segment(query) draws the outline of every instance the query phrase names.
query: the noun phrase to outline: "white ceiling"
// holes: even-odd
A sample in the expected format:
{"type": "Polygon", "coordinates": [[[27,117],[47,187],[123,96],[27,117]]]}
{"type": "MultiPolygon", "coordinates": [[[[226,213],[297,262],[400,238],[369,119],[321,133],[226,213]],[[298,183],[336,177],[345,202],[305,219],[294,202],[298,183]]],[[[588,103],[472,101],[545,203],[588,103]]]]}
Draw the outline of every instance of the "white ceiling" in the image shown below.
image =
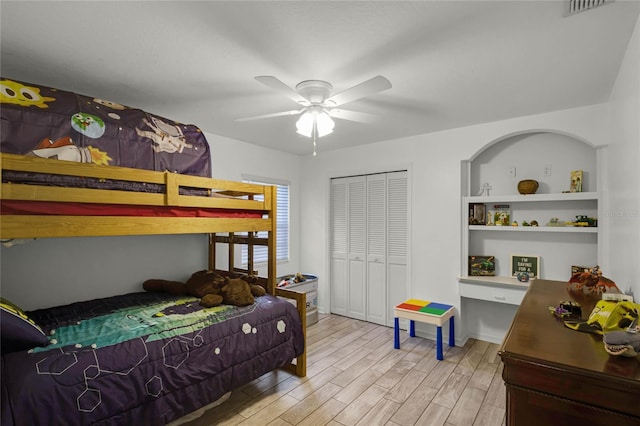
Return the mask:
{"type": "Polygon", "coordinates": [[[312,153],[311,141],[295,132],[295,115],[240,123],[233,119],[295,109],[294,101],[254,80],[255,75],[273,75],[291,87],[308,78],[330,81],[337,93],[379,74],[391,80],[392,89],[346,104],[344,108],[380,115],[376,123],[366,124],[337,120],[334,132],[318,141],[318,152],[509,118],[600,103],[607,101],[640,10],[640,2],[620,0],[567,18],[565,1],[238,1],[44,2],[3,0],[1,4],[1,76],[107,99],[185,123],[193,124],[210,133],[301,155],[312,153]]]}

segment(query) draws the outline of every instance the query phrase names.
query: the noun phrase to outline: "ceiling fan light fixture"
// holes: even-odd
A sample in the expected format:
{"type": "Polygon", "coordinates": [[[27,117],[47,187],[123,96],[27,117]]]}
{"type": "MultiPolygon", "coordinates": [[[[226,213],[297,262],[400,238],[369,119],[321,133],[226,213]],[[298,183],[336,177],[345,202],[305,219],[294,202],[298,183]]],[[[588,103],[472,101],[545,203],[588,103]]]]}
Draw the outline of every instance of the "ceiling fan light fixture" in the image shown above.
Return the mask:
{"type": "Polygon", "coordinates": [[[314,118],[313,114],[307,111],[300,116],[296,123],[297,133],[307,137],[311,137],[313,132],[314,122],[314,118]]]}
{"type": "Polygon", "coordinates": [[[297,133],[307,137],[312,137],[314,132],[314,126],[317,132],[317,137],[322,137],[332,133],[335,126],[334,122],[328,114],[324,111],[307,111],[301,115],[301,116],[296,123],[297,133]]]}
{"type": "Polygon", "coordinates": [[[316,122],[318,137],[321,137],[332,133],[334,128],[335,124],[331,117],[327,113],[323,111],[316,116],[316,122]]]}

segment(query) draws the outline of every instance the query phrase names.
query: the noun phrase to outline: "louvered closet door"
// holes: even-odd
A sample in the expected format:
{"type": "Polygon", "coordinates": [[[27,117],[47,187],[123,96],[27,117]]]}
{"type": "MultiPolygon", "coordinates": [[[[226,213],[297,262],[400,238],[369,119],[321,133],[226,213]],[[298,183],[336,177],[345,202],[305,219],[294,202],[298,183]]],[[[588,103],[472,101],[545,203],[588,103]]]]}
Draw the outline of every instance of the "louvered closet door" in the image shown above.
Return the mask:
{"type": "Polygon", "coordinates": [[[331,179],[330,274],[331,312],[383,325],[393,326],[393,307],[407,298],[408,220],[407,172],[393,172],[346,178],[331,179]]]}
{"type": "Polygon", "coordinates": [[[408,174],[405,170],[401,172],[386,173],[387,215],[387,248],[386,267],[387,311],[386,322],[388,326],[393,326],[393,307],[410,297],[408,293],[408,256],[409,252],[408,235],[408,215],[409,209],[408,174]]]}
{"type": "Polygon", "coordinates": [[[387,214],[386,178],[386,174],[367,175],[367,296],[367,304],[366,321],[382,325],[387,325],[386,253],[387,214]]]}
{"type": "Polygon", "coordinates": [[[330,300],[330,312],[340,315],[347,316],[348,289],[347,272],[347,243],[348,239],[347,194],[347,183],[346,179],[332,179],[331,183],[330,232],[330,300]]]}
{"type": "Polygon", "coordinates": [[[366,281],[366,206],[366,177],[354,177],[348,178],[347,185],[348,199],[347,197],[348,229],[348,293],[347,316],[357,319],[366,320],[366,296],[367,292],[366,281]]]}

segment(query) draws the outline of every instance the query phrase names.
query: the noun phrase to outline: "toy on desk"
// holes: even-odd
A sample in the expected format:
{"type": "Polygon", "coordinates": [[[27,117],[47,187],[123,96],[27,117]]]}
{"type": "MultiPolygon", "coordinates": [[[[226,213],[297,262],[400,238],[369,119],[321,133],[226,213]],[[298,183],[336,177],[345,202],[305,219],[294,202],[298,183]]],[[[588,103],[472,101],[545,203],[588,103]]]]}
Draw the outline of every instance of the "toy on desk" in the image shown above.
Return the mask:
{"type": "Polygon", "coordinates": [[[579,272],[572,275],[568,283],[568,289],[571,295],[582,294],[594,297],[599,300],[604,293],[615,293],[620,294],[622,293],[616,285],[615,282],[608,278],[604,277],[600,267],[597,265],[587,271],[579,272]]]}
{"type": "Polygon", "coordinates": [[[563,301],[556,307],[550,306],[549,311],[554,315],[560,318],[573,318],[571,317],[579,318],[582,313],[581,305],[579,303],[572,301],[563,301]]]}
{"type": "Polygon", "coordinates": [[[637,319],[635,325],[635,326],[624,331],[613,331],[604,334],[603,341],[606,352],[615,356],[634,357],[640,354],[640,333],[637,324],[637,319]]]}
{"type": "MultiPolygon", "coordinates": [[[[571,329],[603,336],[613,332],[627,332],[633,334],[637,334],[637,325],[640,314],[640,305],[634,303],[630,301],[621,301],[602,300],[598,301],[586,320],[582,319],[568,320],[564,321],[565,326],[571,329]]],[[[613,340],[620,341],[611,337],[613,340]]]]}

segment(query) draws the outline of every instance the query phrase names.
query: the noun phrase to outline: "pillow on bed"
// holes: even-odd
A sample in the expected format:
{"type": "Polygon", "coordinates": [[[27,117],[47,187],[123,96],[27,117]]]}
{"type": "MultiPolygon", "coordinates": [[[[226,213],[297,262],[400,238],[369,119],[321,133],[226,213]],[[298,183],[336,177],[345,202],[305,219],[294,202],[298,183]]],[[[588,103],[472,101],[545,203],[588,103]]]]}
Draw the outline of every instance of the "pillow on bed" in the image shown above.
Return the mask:
{"type": "Polygon", "coordinates": [[[0,322],[1,350],[3,354],[5,353],[28,349],[38,346],[45,346],[49,343],[47,337],[39,326],[31,319],[17,306],[4,298],[0,298],[0,322]]]}

